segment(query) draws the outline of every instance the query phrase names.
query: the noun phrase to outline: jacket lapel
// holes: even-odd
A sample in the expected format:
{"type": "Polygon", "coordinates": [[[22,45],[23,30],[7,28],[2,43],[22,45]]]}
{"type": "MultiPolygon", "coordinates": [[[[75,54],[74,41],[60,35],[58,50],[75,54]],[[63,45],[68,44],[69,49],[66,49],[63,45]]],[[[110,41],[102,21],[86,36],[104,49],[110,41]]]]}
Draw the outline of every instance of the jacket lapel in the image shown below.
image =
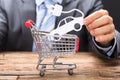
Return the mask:
{"type": "Polygon", "coordinates": [[[35,9],[36,11],[35,7],[36,9],[35,0],[21,0],[21,2],[22,2],[20,6],[21,8],[20,9],[22,18],[24,18],[21,20],[25,20],[23,22],[27,20],[28,19],[33,19],[31,20],[35,21],[36,15],[35,17],[36,13],[35,9]]]}
{"type": "Polygon", "coordinates": [[[21,22],[22,32],[24,36],[23,40],[24,39],[25,42],[27,40],[29,44],[30,42],[30,48],[32,48],[32,43],[33,41],[32,36],[30,30],[25,27],[25,22],[29,19],[33,20],[35,22],[36,18],[35,14],[36,16],[36,12],[35,9],[36,11],[35,7],[36,9],[35,4],[35,0],[21,0],[19,7],[20,14],[21,18],[20,16],[21,20],[20,18],[21,22]],[[29,39],[29,40],[28,41],[28,39],[29,39]]]}

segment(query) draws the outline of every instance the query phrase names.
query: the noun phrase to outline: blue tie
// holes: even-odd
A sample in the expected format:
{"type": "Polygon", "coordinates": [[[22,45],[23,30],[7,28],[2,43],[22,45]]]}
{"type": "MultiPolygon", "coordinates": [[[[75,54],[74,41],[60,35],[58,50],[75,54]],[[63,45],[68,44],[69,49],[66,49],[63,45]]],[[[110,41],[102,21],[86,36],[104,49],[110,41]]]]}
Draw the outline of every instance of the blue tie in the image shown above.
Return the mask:
{"type": "MultiPolygon", "coordinates": [[[[36,10],[37,14],[36,19],[36,24],[40,31],[48,31],[49,32],[54,29],[55,23],[55,15],[54,17],[51,13],[51,8],[48,8],[51,6],[55,4],[52,0],[46,0],[42,1],[42,2],[39,6],[37,3],[36,10]]],[[[37,49],[35,43],[33,43],[33,47],[32,51],[37,51],[37,49]]]]}
{"type": "Polygon", "coordinates": [[[44,31],[48,31],[49,32],[54,29],[55,23],[55,16],[53,16],[51,12],[53,10],[49,7],[55,4],[52,0],[46,0],[43,2],[44,3],[39,6],[38,4],[37,8],[38,6],[37,15],[38,13],[37,17],[38,21],[35,21],[38,23],[36,23],[39,28],[39,30],[44,31]],[[41,11],[42,11],[42,12],[41,13],[41,11]]]}

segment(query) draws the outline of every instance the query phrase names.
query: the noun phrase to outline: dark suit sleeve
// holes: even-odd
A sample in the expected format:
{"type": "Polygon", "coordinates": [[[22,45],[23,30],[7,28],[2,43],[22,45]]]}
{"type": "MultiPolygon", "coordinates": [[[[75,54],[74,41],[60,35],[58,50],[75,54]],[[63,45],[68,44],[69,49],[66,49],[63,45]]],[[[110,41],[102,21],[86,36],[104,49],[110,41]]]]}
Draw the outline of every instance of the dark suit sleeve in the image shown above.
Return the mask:
{"type": "Polygon", "coordinates": [[[2,5],[4,5],[1,1],[1,0],[0,1],[0,51],[4,48],[2,47],[6,45],[2,45],[4,44],[6,39],[5,39],[7,35],[7,29],[8,31],[7,26],[7,20],[6,15],[3,9],[4,6],[2,5]]]}
{"type": "MultiPolygon", "coordinates": [[[[120,37],[118,36],[119,34],[120,33],[116,31],[116,35],[115,38],[117,38],[113,40],[111,46],[112,46],[111,50],[107,51],[112,55],[110,56],[108,56],[107,53],[106,53],[102,50],[101,50],[97,47],[96,46],[93,41],[93,40],[91,41],[92,40],[88,40],[90,41],[90,46],[92,46],[91,49],[92,47],[92,51],[100,55],[105,58],[110,59],[117,58],[119,56],[120,50],[120,43],[119,45],[120,41],[119,39],[120,37]],[[115,40],[115,41],[114,42],[114,40],[115,40]],[[114,46],[113,47],[113,45],[114,45],[114,46]]],[[[87,16],[94,12],[103,8],[102,1],[100,0],[93,0],[92,6],[93,5],[89,11],[88,10],[87,16]]],[[[91,37],[89,33],[88,32],[89,38],[90,39],[91,39],[91,37]]]]}
{"type": "Polygon", "coordinates": [[[116,46],[113,56],[114,54],[115,59],[116,58],[120,57],[120,31],[119,33],[116,29],[116,37],[115,35],[116,39],[116,46]]]}
{"type": "Polygon", "coordinates": [[[86,7],[87,7],[89,8],[86,8],[85,12],[86,10],[85,15],[86,16],[87,16],[94,12],[98,10],[103,9],[103,5],[101,0],[90,0],[89,1],[86,0],[86,5],[85,3],[86,7]],[[89,3],[91,1],[90,5],[89,3]],[[88,4],[87,5],[87,3],[88,3],[88,4]]]}

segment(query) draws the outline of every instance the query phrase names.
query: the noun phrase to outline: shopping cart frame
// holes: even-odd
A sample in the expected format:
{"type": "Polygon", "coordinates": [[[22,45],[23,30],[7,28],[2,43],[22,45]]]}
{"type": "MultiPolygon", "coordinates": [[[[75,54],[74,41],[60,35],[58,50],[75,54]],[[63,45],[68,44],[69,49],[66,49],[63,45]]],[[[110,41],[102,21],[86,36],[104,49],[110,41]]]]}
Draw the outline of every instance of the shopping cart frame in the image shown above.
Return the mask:
{"type": "Polygon", "coordinates": [[[32,22],[28,22],[30,27],[29,27],[31,31],[32,36],[38,50],[39,51],[37,51],[39,55],[39,59],[37,64],[36,69],[40,71],[40,75],[41,77],[45,75],[45,71],[48,70],[68,70],[68,74],[71,75],[73,74],[73,69],[77,68],[76,67],[76,64],[72,63],[70,64],[66,64],[65,62],[65,64],[61,62],[57,62],[58,58],[60,58],[62,56],[74,55],[76,53],[76,49],[78,38],[76,35],[70,34],[66,34],[61,36],[59,35],[50,35],[50,33],[49,32],[41,31],[38,30],[33,22],[31,21],[32,22]],[[46,64],[45,62],[45,64],[41,62],[46,58],[48,57],[54,57],[53,62],[52,64],[46,64]],[[44,48],[42,47],[45,45],[46,45],[48,46],[44,48]],[[47,66],[52,66],[51,68],[47,68],[47,66]],[[53,45],[52,46],[48,45],[49,43],[53,45]],[[66,41],[66,45],[63,45],[64,43],[66,41]],[[59,48],[61,45],[62,43],[62,46],[63,47],[59,48]],[[44,49],[48,48],[46,49],[48,49],[48,51],[44,49]],[[55,48],[54,46],[55,44],[55,48]],[[70,49],[69,47],[70,45],[70,49]],[[52,42],[49,42],[50,41],[52,42]],[[45,43],[42,43],[43,42],[45,43]],[[62,67],[63,66],[65,67],[62,67]]]}

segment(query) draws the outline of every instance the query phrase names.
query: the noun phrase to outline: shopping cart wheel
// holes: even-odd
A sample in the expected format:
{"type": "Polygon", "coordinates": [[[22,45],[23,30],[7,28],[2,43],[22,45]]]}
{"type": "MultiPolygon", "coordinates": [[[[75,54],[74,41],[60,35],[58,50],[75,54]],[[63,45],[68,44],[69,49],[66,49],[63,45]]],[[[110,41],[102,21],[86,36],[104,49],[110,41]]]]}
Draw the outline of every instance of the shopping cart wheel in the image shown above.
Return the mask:
{"type": "Polygon", "coordinates": [[[45,72],[46,70],[46,65],[42,65],[42,68],[45,72]]]}
{"type": "Polygon", "coordinates": [[[69,75],[73,75],[73,69],[68,69],[68,73],[69,75]]]}
{"type": "Polygon", "coordinates": [[[42,69],[47,67],[46,66],[46,65],[42,65],[42,69]]]}
{"type": "Polygon", "coordinates": [[[40,72],[40,76],[43,77],[45,75],[44,71],[41,70],[40,72]]]}

